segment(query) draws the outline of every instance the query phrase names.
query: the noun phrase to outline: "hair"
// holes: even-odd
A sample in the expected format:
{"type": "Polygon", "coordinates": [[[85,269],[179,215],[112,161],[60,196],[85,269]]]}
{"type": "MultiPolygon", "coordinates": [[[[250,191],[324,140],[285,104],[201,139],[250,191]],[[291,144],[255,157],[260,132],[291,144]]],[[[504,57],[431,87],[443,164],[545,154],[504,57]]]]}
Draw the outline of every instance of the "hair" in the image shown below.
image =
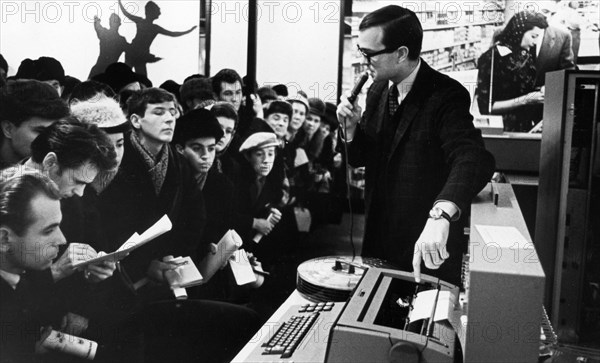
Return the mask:
{"type": "Polygon", "coordinates": [[[109,24],[119,23],[117,24],[121,25],[122,22],[121,19],[116,13],[112,13],[109,18],[109,24]]]}
{"type": "Polygon", "coordinates": [[[161,84],[159,88],[163,89],[173,94],[177,99],[179,103],[181,99],[180,96],[180,87],[182,86],[173,80],[169,79],[161,84]]]}
{"type": "Polygon", "coordinates": [[[20,165],[0,171],[1,175],[0,182],[0,216],[1,224],[9,228],[15,233],[20,236],[24,234],[29,226],[33,223],[31,209],[31,202],[33,198],[40,194],[44,195],[54,200],[60,200],[60,195],[55,183],[51,181],[49,177],[44,174],[32,169],[28,169],[20,165]]]}
{"type": "Polygon", "coordinates": [[[71,114],[79,121],[86,124],[94,124],[101,128],[107,133],[111,133],[110,129],[115,129],[116,133],[121,132],[125,132],[129,126],[126,122],[126,118],[118,102],[114,99],[100,94],[97,98],[84,101],[76,101],[71,106],[71,114]]]}
{"type": "Polygon", "coordinates": [[[230,103],[226,102],[217,102],[210,110],[215,117],[223,117],[234,120],[236,127],[239,121],[238,114],[235,109],[230,103]]]}
{"type": "Polygon", "coordinates": [[[51,152],[56,154],[60,170],[69,169],[75,169],[83,165],[88,162],[97,168],[100,172],[111,170],[117,166],[116,153],[113,144],[104,131],[92,124],[85,124],[78,121],[73,116],[56,122],[44,129],[31,144],[32,156],[32,160],[37,163],[41,163],[47,154],[51,152]]]}
{"type": "Polygon", "coordinates": [[[338,120],[337,119],[336,112],[337,106],[334,104],[326,101],[325,106],[325,112],[324,117],[321,118],[321,122],[323,122],[327,123],[330,127],[330,131],[332,132],[336,130],[339,126],[338,120]]]}
{"type": "Polygon", "coordinates": [[[157,14],[160,10],[160,7],[153,1],[148,1],[145,5],[145,14],[148,15],[153,15],[157,14]]]}
{"type": "Polygon", "coordinates": [[[61,96],[66,102],[70,99],[73,89],[78,85],[82,83],[82,81],[74,77],[67,75],[65,75],[64,80],[62,83],[63,89],[61,96]]]}
{"type": "Polygon", "coordinates": [[[8,73],[8,64],[4,57],[0,53],[0,68],[4,69],[4,71],[8,73]]]}
{"type": "Polygon", "coordinates": [[[72,91],[69,100],[70,103],[76,101],[86,101],[97,97],[103,95],[117,100],[117,95],[111,87],[106,84],[97,81],[91,80],[87,80],[75,86],[72,91]]]}
{"type": "Polygon", "coordinates": [[[529,11],[522,11],[513,15],[502,32],[500,34],[497,40],[503,43],[513,49],[519,49],[525,32],[537,27],[544,29],[548,27],[548,23],[545,16],[541,13],[529,11]]]}
{"type": "Polygon", "coordinates": [[[69,109],[65,101],[61,99],[53,87],[45,83],[34,80],[10,80],[0,94],[0,121],[6,120],[18,127],[24,122],[34,117],[38,117],[48,119],[59,119],[69,115],[69,109]]]}
{"type": "Polygon", "coordinates": [[[293,109],[290,103],[286,101],[281,101],[275,100],[269,104],[269,106],[264,112],[264,117],[265,119],[272,114],[277,113],[281,113],[286,115],[291,119],[293,113],[293,109]]]}
{"type": "Polygon", "coordinates": [[[215,100],[215,96],[213,92],[211,81],[207,78],[194,78],[187,81],[182,84],[179,90],[182,105],[187,112],[188,102],[192,102],[195,98],[203,101],[208,100],[215,100]]]}
{"type": "Polygon", "coordinates": [[[273,88],[267,86],[263,86],[258,89],[256,93],[257,93],[263,104],[267,103],[269,101],[277,100],[278,95],[273,88]]]}
{"type": "Polygon", "coordinates": [[[272,87],[273,91],[275,91],[277,95],[287,97],[289,95],[287,86],[283,84],[278,84],[272,87]]]}
{"type": "Polygon", "coordinates": [[[223,136],[224,133],[216,117],[208,110],[200,108],[191,111],[181,117],[177,121],[177,126],[175,129],[175,134],[172,142],[185,147],[185,143],[192,139],[208,137],[214,137],[215,141],[219,141],[223,136]]]}
{"type": "Polygon", "coordinates": [[[226,83],[233,84],[240,81],[240,85],[243,85],[243,82],[239,74],[235,70],[226,68],[221,70],[211,78],[213,91],[217,95],[219,95],[221,91],[221,83],[226,83]]]}
{"type": "Polygon", "coordinates": [[[374,27],[381,27],[383,32],[382,43],[387,49],[395,49],[405,45],[408,49],[408,58],[412,60],[418,59],[422,48],[423,30],[420,22],[416,14],[411,10],[395,5],[389,5],[369,13],[364,17],[359,26],[359,31],[374,27]]]}
{"type": "Polygon", "coordinates": [[[167,102],[173,102],[177,105],[178,104],[175,95],[163,89],[153,87],[134,92],[127,100],[128,112],[128,116],[135,114],[141,117],[144,117],[148,104],[157,104],[167,102]]]}
{"type": "Polygon", "coordinates": [[[198,74],[193,74],[188,76],[185,78],[183,83],[185,83],[193,79],[209,79],[205,75],[197,73],[198,74]]]}

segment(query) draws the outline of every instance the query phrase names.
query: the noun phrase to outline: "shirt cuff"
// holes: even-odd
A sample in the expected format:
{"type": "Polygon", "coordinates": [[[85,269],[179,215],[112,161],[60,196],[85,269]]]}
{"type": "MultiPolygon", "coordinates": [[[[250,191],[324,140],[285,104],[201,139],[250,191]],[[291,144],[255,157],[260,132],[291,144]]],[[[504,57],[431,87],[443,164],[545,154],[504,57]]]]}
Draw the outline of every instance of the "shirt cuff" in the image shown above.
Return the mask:
{"type": "Polygon", "coordinates": [[[444,200],[439,200],[434,203],[434,207],[437,207],[441,209],[445,212],[450,216],[452,221],[456,221],[460,218],[461,212],[461,211],[456,204],[450,201],[444,200]]]}

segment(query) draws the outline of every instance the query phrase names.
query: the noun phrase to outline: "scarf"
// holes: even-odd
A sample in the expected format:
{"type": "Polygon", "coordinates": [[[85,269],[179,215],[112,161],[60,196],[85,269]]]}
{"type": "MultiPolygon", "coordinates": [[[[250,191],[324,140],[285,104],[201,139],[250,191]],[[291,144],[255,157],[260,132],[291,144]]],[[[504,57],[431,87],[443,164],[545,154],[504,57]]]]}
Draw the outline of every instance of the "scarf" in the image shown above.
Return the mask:
{"type": "Polygon", "coordinates": [[[152,181],[156,195],[159,195],[167,173],[169,156],[169,146],[164,145],[156,157],[156,158],[143,146],[136,132],[131,132],[130,140],[131,140],[133,146],[142,158],[144,163],[148,168],[148,172],[152,181]]]}

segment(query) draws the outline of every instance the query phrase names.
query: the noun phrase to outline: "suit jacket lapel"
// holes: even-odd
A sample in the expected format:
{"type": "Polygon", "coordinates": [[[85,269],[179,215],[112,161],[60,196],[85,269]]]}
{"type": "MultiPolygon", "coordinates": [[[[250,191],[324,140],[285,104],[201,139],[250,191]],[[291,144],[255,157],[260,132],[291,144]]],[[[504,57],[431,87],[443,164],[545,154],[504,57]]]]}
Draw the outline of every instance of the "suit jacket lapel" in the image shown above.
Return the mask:
{"type": "Polygon", "coordinates": [[[544,36],[542,43],[540,47],[540,51],[537,57],[536,66],[538,70],[541,69],[541,62],[546,59],[549,59],[549,55],[554,47],[556,40],[556,33],[554,32],[549,27],[545,29],[544,36]]]}
{"type": "Polygon", "coordinates": [[[404,100],[402,101],[401,106],[403,109],[392,143],[390,151],[387,156],[387,163],[389,163],[391,157],[395,152],[403,137],[415,118],[419,110],[421,102],[425,96],[420,96],[431,82],[428,80],[431,70],[427,64],[421,59],[421,67],[418,73],[413,86],[404,100]]]}

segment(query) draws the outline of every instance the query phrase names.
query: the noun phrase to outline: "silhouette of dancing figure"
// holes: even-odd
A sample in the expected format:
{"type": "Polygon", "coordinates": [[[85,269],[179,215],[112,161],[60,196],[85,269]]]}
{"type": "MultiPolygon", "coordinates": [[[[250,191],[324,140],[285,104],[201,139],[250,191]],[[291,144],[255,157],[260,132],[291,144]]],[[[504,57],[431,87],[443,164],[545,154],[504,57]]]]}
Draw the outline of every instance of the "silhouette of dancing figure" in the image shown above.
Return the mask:
{"type": "Polygon", "coordinates": [[[129,45],[125,37],[121,36],[118,32],[119,28],[121,25],[121,19],[116,13],[111,13],[109,20],[109,29],[102,27],[100,23],[100,18],[96,16],[94,18],[94,28],[99,39],[100,51],[96,64],[92,68],[88,77],[89,80],[94,76],[104,72],[110,64],[118,62],[122,53],[126,51],[129,45]]]}
{"type": "Polygon", "coordinates": [[[198,26],[194,26],[187,31],[177,32],[167,30],[153,23],[161,14],[160,8],[154,1],[148,1],[145,6],[145,12],[146,18],[142,18],[134,15],[128,12],[123,5],[121,0],[119,0],[119,5],[121,10],[125,16],[136,24],[137,33],[126,52],[125,63],[131,66],[137,73],[147,76],[146,64],[156,62],[162,59],[150,53],[150,45],[158,34],[174,37],[178,37],[192,32],[198,26]]]}

